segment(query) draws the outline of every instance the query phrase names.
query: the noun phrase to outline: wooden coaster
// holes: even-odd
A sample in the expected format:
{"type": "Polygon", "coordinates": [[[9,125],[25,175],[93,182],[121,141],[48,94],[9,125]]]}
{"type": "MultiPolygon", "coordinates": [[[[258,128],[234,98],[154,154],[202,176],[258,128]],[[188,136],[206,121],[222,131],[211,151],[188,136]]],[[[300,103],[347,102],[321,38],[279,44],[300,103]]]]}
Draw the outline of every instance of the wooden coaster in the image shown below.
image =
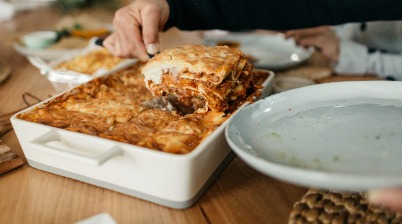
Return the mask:
{"type": "Polygon", "coordinates": [[[19,156],[12,151],[11,150],[8,146],[2,143],[0,139],[0,175],[14,169],[19,167],[23,165],[23,161],[19,158],[19,156]]]}
{"type": "Polygon", "coordinates": [[[377,76],[371,75],[358,76],[356,75],[335,75],[333,76],[332,76],[318,80],[317,83],[325,83],[332,82],[351,81],[362,81],[379,80],[385,80],[382,78],[377,76]]]}
{"type": "Polygon", "coordinates": [[[4,82],[11,74],[11,69],[10,67],[0,63],[0,84],[4,82]]]}
{"type": "Polygon", "coordinates": [[[353,192],[346,193],[309,190],[302,198],[300,201],[295,203],[291,212],[288,224],[306,224],[313,223],[317,224],[324,223],[389,223],[402,223],[402,213],[397,213],[385,208],[380,207],[369,204],[364,194],[353,192]]]}
{"type": "Polygon", "coordinates": [[[330,77],[333,73],[333,71],[331,67],[327,66],[303,66],[281,72],[278,72],[277,75],[280,76],[284,75],[285,76],[293,76],[306,78],[315,81],[326,78],[330,77]]]}

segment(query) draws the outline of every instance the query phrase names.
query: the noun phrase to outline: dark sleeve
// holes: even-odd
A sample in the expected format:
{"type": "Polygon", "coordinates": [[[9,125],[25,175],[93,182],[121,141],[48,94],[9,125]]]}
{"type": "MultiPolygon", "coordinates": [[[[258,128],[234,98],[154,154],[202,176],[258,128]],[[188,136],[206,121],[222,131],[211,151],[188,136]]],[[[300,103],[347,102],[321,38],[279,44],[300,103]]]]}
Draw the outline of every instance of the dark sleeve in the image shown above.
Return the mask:
{"type": "Polygon", "coordinates": [[[236,30],[261,29],[281,30],[310,27],[322,25],[334,25],[349,22],[358,22],[380,20],[402,20],[402,0],[167,0],[170,6],[170,18],[167,23],[165,29],[175,26],[183,30],[196,30],[213,29],[236,30]]]}

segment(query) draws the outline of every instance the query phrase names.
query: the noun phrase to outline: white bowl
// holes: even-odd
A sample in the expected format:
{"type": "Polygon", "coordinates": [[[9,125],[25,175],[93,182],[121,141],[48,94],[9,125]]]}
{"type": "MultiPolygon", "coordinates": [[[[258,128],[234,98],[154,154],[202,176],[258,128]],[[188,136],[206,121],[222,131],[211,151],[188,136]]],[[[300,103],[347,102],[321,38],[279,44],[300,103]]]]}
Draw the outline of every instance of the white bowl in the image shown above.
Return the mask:
{"type": "Polygon", "coordinates": [[[25,46],[29,48],[40,49],[46,48],[47,47],[55,42],[57,38],[57,33],[54,31],[38,31],[36,32],[28,33],[22,37],[22,40],[25,46]]]}

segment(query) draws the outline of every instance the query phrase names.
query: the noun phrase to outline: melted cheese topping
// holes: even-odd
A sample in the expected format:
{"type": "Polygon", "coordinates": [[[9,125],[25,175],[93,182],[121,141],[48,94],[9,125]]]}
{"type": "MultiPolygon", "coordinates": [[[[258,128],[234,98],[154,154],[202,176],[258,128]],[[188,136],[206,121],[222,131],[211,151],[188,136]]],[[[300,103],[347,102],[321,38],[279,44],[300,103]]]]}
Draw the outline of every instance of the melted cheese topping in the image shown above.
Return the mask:
{"type": "Polygon", "coordinates": [[[161,83],[163,74],[168,73],[179,78],[183,78],[199,80],[217,84],[221,83],[236,67],[239,61],[244,55],[239,49],[232,49],[226,46],[216,46],[212,47],[197,45],[185,45],[165,50],[152,58],[143,69],[142,71],[145,77],[145,82],[151,81],[157,84],[161,83]]]}
{"type": "Polygon", "coordinates": [[[60,70],[64,70],[73,71],[85,74],[91,75],[102,69],[109,70],[115,67],[125,59],[123,59],[114,56],[106,49],[105,48],[94,50],[82,55],[77,56],[70,60],[61,63],[57,65],[55,69],[60,70]]]}
{"type": "MultiPolygon", "coordinates": [[[[95,79],[72,90],[56,98],[45,104],[19,115],[18,118],[29,121],[67,130],[78,132],[144,147],[155,150],[178,154],[189,153],[200,144],[203,140],[226,120],[231,114],[215,111],[210,111],[201,114],[197,113],[181,115],[175,111],[164,110],[157,108],[147,108],[141,104],[146,101],[155,99],[145,86],[144,79],[140,72],[143,64],[138,63],[131,67],[107,77],[95,79]]],[[[255,95],[249,95],[250,101],[255,95]]],[[[236,108],[241,105],[230,105],[236,108]]]]}
{"type": "MultiPolygon", "coordinates": [[[[203,106],[194,111],[198,113],[204,113],[209,110],[218,111],[226,111],[234,101],[245,101],[247,90],[254,87],[252,82],[253,78],[251,73],[252,65],[245,59],[243,54],[237,49],[232,49],[225,46],[216,46],[212,47],[197,45],[185,45],[179,47],[166,50],[150,60],[145,66],[142,71],[144,75],[146,84],[153,95],[158,96],[164,96],[168,94],[174,94],[182,102],[190,102],[189,98],[196,98],[204,101],[203,106]]],[[[243,102],[238,102],[235,104],[240,104],[243,102]]]]}

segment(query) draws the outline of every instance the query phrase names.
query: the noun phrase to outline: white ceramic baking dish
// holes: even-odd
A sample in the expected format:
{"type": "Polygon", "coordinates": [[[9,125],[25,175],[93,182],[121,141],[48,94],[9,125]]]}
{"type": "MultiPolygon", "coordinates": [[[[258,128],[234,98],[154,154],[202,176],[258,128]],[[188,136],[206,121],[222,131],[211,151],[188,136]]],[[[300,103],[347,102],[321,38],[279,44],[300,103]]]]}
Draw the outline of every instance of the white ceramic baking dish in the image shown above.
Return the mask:
{"type": "Polygon", "coordinates": [[[109,70],[102,67],[93,74],[86,74],[68,70],[57,69],[57,66],[64,62],[69,61],[76,57],[80,56],[85,55],[95,50],[101,49],[103,48],[95,44],[96,38],[92,38],[90,42],[87,47],[79,51],[70,52],[62,55],[49,61],[45,61],[39,57],[27,56],[30,63],[39,69],[41,74],[43,75],[50,81],[57,92],[62,92],[70,89],[80,84],[85,83],[95,78],[114,73],[115,72],[126,68],[132,65],[138,61],[137,59],[126,59],[122,61],[113,68],[109,70]]]}
{"type": "MultiPolygon", "coordinates": [[[[194,204],[232,159],[234,155],[228,145],[224,136],[224,131],[227,121],[219,127],[191,152],[184,155],[180,155],[157,151],[129,144],[48,126],[23,120],[17,118],[18,114],[26,112],[51,101],[56,96],[22,111],[12,117],[11,121],[29,165],[35,168],[109,189],[173,208],[186,208],[194,204]]],[[[264,91],[261,97],[267,96],[272,90],[272,82],[275,75],[270,71],[270,75],[264,83],[264,91]]]]}

